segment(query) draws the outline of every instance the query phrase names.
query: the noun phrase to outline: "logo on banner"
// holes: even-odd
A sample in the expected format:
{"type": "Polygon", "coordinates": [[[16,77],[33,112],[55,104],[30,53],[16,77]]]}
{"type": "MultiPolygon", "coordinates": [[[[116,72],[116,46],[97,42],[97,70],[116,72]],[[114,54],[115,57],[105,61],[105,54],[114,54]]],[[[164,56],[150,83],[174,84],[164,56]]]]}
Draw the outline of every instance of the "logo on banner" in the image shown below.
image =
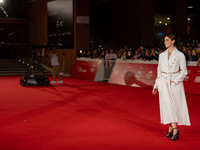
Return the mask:
{"type": "Polygon", "coordinates": [[[94,68],[90,68],[90,72],[94,72],[96,70],[94,68]]]}
{"type": "Polygon", "coordinates": [[[130,86],[131,85],[135,82],[136,82],[136,80],[134,76],[134,73],[129,71],[125,73],[124,76],[124,80],[125,84],[130,86]]]}
{"type": "Polygon", "coordinates": [[[196,76],[194,83],[195,82],[196,83],[200,83],[200,76],[196,76]]]}
{"type": "Polygon", "coordinates": [[[134,74],[132,72],[128,72],[127,74],[128,78],[132,77],[134,74]]]}
{"type": "Polygon", "coordinates": [[[144,71],[138,71],[136,74],[136,78],[139,78],[143,72],[144,71]]]}
{"type": "Polygon", "coordinates": [[[79,67],[78,70],[78,72],[81,72],[86,73],[88,71],[86,69],[82,69],[82,67],[79,67]]]}
{"type": "Polygon", "coordinates": [[[153,78],[152,77],[152,71],[149,71],[147,75],[146,74],[147,79],[153,78]]]}

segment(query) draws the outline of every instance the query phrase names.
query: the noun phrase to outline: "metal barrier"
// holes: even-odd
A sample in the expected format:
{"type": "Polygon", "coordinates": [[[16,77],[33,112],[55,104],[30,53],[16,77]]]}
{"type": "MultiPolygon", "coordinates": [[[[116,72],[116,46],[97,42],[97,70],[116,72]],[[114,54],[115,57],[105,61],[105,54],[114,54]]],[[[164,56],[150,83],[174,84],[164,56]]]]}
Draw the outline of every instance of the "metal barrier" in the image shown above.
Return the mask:
{"type": "Polygon", "coordinates": [[[104,80],[109,80],[111,74],[116,61],[117,60],[103,60],[104,64],[104,80]]]}

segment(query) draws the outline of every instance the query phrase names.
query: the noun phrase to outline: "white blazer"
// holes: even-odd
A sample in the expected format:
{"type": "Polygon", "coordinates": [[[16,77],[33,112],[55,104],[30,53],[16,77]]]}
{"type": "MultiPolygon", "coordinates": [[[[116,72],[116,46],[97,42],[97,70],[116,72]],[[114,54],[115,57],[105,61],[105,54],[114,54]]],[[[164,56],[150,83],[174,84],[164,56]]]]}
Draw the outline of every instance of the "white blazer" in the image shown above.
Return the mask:
{"type": "Polygon", "coordinates": [[[168,50],[167,50],[160,54],[159,59],[159,61],[157,71],[157,77],[154,86],[155,89],[158,89],[159,93],[160,110],[161,122],[161,123],[166,124],[174,122],[177,122],[178,125],[190,125],[190,121],[188,111],[183,83],[183,81],[187,74],[186,62],[184,54],[181,52],[176,48],[175,47],[169,59],[168,58],[168,50]],[[174,81],[171,85],[170,81],[174,81]]]}

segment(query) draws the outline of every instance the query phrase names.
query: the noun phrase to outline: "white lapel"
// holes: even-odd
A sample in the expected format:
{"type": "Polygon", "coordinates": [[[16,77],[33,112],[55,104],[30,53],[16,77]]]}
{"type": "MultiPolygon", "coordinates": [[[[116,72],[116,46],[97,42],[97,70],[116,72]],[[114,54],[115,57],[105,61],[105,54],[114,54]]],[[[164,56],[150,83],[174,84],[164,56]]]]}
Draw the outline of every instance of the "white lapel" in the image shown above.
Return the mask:
{"type": "Polygon", "coordinates": [[[169,64],[168,61],[168,49],[163,52],[164,54],[164,59],[163,57],[164,60],[163,61],[167,62],[165,64],[168,69],[169,64]]]}
{"type": "Polygon", "coordinates": [[[177,58],[177,51],[178,51],[176,47],[175,47],[169,59],[169,64],[170,64],[176,60],[177,58]]]}

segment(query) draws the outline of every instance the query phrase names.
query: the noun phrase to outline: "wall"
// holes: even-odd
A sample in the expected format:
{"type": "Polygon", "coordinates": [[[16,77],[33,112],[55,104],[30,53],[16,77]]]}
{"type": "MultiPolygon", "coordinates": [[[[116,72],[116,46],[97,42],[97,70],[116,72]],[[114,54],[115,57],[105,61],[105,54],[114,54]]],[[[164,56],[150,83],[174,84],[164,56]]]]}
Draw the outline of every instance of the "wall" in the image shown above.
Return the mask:
{"type": "Polygon", "coordinates": [[[90,13],[89,15],[90,10],[89,12],[90,7],[89,0],[76,0],[75,11],[76,9],[76,17],[82,17],[82,22],[77,22],[77,18],[75,19],[76,29],[76,42],[75,44],[77,52],[78,53],[80,49],[89,49],[89,45],[90,31],[90,26],[88,22],[87,24],[87,19],[89,19],[89,17],[90,13]],[[86,20],[84,18],[85,16],[86,20]]]}
{"type": "Polygon", "coordinates": [[[29,38],[30,44],[37,45],[44,45],[48,43],[48,39],[47,34],[48,30],[47,15],[47,0],[38,0],[40,1],[35,1],[31,3],[29,3],[28,7],[28,11],[29,29],[29,38]]]}
{"type": "Polygon", "coordinates": [[[189,31],[191,32],[189,32],[191,36],[191,39],[200,39],[200,27],[199,29],[200,23],[200,17],[198,16],[192,16],[189,18],[191,18],[190,29],[189,31]]]}
{"type": "Polygon", "coordinates": [[[176,36],[177,40],[177,42],[182,41],[186,41],[187,33],[187,8],[188,2],[187,0],[181,1],[183,0],[174,0],[171,8],[171,32],[176,36]],[[180,4],[181,2],[181,6],[180,4]]]}
{"type": "MultiPolygon", "coordinates": [[[[61,68],[63,63],[62,61],[63,59],[62,54],[65,53],[64,60],[65,58],[65,65],[64,72],[67,73],[71,73],[72,70],[76,60],[76,54],[79,49],[85,48],[89,49],[89,24],[76,24],[76,16],[88,16],[89,18],[89,0],[74,0],[74,49],[67,49],[57,50],[57,54],[58,53],[61,66],[61,68]]],[[[47,2],[52,0],[38,0],[40,1],[35,1],[29,4],[28,10],[29,26],[29,38],[30,44],[37,45],[46,45],[48,42],[48,36],[47,7],[47,2]]]]}
{"type": "Polygon", "coordinates": [[[127,0],[122,3],[121,0],[116,0],[113,5],[115,5],[115,8],[113,14],[112,26],[112,30],[115,35],[116,36],[127,45],[129,46],[133,46],[135,48],[139,47],[139,45],[149,46],[153,46],[154,26],[154,0],[149,0],[147,1],[143,0],[137,1],[127,0]]]}

